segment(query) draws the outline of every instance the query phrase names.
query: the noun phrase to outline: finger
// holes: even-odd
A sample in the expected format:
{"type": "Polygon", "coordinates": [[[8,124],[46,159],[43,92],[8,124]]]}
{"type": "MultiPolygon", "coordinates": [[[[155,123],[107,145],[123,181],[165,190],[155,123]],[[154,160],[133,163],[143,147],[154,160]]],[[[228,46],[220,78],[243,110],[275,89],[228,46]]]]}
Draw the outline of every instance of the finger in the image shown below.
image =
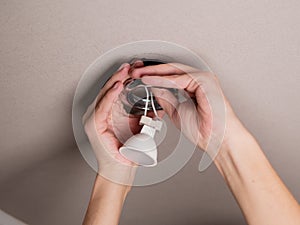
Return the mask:
{"type": "Polygon", "coordinates": [[[139,68],[144,66],[144,62],[141,60],[136,60],[133,64],[132,62],[131,68],[135,69],[133,68],[139,68]]]}
{"type": "Polygon", "coordinates": [[[177,74],[177,75],[193,71],[196,70],[193,68],[182,64],[174,63],[170,63],[168,64],[161,64],[157,65],[149,66],[144,67],[135,69],[132,71],[131,76],[134,78],[139,78],[145,75],[159,75],[161,76],[166,75],[177,74]]]}
{"type": "Polygon", "coordinates": [[[116,101],[117,100],[119,95],[123,89],[123,84],[121,81],[117,81],[113,86],[112,88],[108,90],[106,94],[104,95],[99,104],[99,106],[96,110],[95,115],[97,123],[106,120],[111,112],[113,105],[116,101]]]}
{"type": "Polygon", "coordinates": [[[138,60],[134,61],[131,65],[130,70],[128,72],[131,77],[131,75],[132,71],[137,68],[143,67],[144,65],[143,61],[141,60],[138,60]]]}
{"type": "Polygon", "coordinates": [[[190,74],[179,75],[161,76],[146,76],[142,77],[142,82],[149,85],[167,88],[174,88],[183,90],[188,91],[190,95],[194,95],[195,96],[198,103],[200,103],[205,99],[209,91],[212,94],[216,91],[212,89],[212,87],[216,87],[217,85],[215,78],[212,74],[205,72],[200,72],[202,73],[190,74]]]}
{"type": "Polygon", "coordinates": [[[141,78],[142,82],[148,85],[160,87],[169,88],[184,89],[188,86],[192,79],[191,78],[191,77],[186,74],[182,75],[177,75],[159,76],[145,76],[141,78]]]}
{"type": "Polygon", "coordinates": [[[105,94],[115,83],[119,81],[124,82],[129,77],[128,72],[130,68],[130,65],[127,63],[125,63],[121,65],[121,66],[118,70],[105,84],[102,88],[97,97],[97,102],[96,107],[97,107],[102,98],[105,94]]]}
{"type": "MultiPolygon", "coordinates": [[[[157,112],[158,118],[162,118],[165,114],[166,113],[162,110],[157,110],[157,112]]],[[[152,111],[151,111],[147,113],[147,117],[148,116],[152,118],[155,118],[156,116],[154,112],[152,111]]]]}
{"type": "Polygon", "coordinates": [[[162,118],[165,114],[166,113],[162,110],[158,110],[157,113],[159,118],[162,118]]]}
{"type": "Polygon", "coordinates": [[[154,94],[155,98],[159,104],[163,109],[164,113],[165,111],[169,117],[174,121],[178,120],[177,119],[177,110],[176,110],[179,104],[179,102],[175,96],[168,90],[167,89],[155,88],[151,88],[152,93],[154,94]]]}
{"type": "Polygon", "coordinates": [[[183,89],[191,93],[195,93],[200,86],[204,86],[210,84],[212,81],[215,82],[214,77],[213,75],[207,72],[200,72],[196,73],[186,74],[180,75],[158,76],[145,76],[141,78],[143,83],[153,86],[158,86],[162,87],[169,88],[183,89]]]}

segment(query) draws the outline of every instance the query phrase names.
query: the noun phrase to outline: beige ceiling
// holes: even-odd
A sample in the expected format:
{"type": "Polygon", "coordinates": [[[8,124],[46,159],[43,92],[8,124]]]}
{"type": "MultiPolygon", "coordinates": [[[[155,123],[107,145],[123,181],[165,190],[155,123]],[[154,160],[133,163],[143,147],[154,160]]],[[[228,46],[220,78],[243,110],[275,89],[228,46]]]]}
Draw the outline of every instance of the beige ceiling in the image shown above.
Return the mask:
{"type": "MultiPolygon", "coordinates": [[[[72,132],[71,115],[72,100],[76,86],[82,74],[92,61],[107,50],[123,43],[146,39],[156,39],[174,42],[190,48],[204,58],[219,77],[224,90],[240,118],[256,137],[275,168],[297,199],[300,200],[300,150],[299,130],[300,126],[300,108],[299,104],[300,92],[300,31],[299,27],[300,15],[300,2],[296,0],[287,1],[283,0],[225,1],[211,0],[207,1],[181,1],[169,0],[165,1],[63,0],[26,1],[2,0],[0,4],[0,69],[1,73],[0,92],[1,113],[0,122],[1,129],[0,142],[0,208],[29,224],[80,224],[86,207],[95,174],[82,158],[76,146],[72,132]]],[[[122,225],[155,224],[159,225],[200,224],[243,224],[244,220],[233,198],[213,165],[203,175],[196,171],[201,154],[197,152],[186,167],[175,176],[165,182],[148,187],[134,188],[128,197],[121,220],[122,225]]]]}

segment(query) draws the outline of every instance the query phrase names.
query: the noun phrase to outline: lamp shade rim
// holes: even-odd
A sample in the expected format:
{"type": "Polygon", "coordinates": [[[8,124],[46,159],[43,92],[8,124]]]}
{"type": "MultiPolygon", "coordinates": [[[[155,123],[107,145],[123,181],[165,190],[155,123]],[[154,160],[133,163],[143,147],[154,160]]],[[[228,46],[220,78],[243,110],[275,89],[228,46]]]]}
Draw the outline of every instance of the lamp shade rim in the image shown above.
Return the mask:
{"type": "Polygon", "coordinates": [[[142,133],[138,133],[130,138],[125,142],[123,147],[126,147],[131,149],[134,150],[142,152],[147,152],[156,151],[157,149],[156,143],[155,142],[153,138],[147,134],[142,133]]]}
{"type": "Polygon", "coordinates": [[[127,159],[139,165],[146,166],[144,167],[149,167],[156,166],[157,164],[157,150],[156,148],[152,150],[145,151],[141,151],[137,149],[133,148],[129,146],[124,146],[119,149],[120,154],[127,159]]]}

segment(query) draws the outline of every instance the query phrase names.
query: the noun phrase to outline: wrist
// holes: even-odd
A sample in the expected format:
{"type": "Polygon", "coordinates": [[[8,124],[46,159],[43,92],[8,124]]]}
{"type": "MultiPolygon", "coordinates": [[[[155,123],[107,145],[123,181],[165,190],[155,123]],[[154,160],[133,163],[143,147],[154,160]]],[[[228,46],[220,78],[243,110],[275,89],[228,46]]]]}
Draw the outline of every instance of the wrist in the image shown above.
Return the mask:
{"type": "Polygon", "coordinates": [[[104,177],[100,175],[97,175],[95,183],[95,191],[94,195],[101,198],[108,198],[108,199],[112,198],[116,198],[116,197],[124,200],[131,189],[131,187],[130,185],[126,185],[113,182],[114,181],[109,180],[104,177]]]}
{"type": "Polygon", "coordinates": [[[83,224],[118,224],[119,219],[119,215],[121,214],[122,207],[130,188],[129,186],[117,184],[110,181],[101,176],[97,175],[95,181],[94,186],[88,208],[83,224]]]}
{"type": "Polygon", "coordinates": [[[235,151],[244,151],[249,142],[253,142],[254,138],[252,136],[239,120],[234,114],[231,114],[227,120],[225,133],[223,142],[217,155],[214,161],[217,167],[220,169],[219,167],[225,162],[223,161],[228,161],[228,158],[232,158],[232,155],[235,154],[235,151]]]}
{"type": "Polygon", "coordinates": [[[257,155],[257,151],[261,151],[259,146],[254,138],[250,133],[243,125],[237,117],[228,121],[225,133],[225,137],[222,145],[220,149],[218,154],[214,160],[216,166],[220,172],[224,176],[222,177],[230,176],[231,172],[237,168],[242,169],[253,156],[253,155],[257,155]]]}
{"type": "Polygon", "coordinates": [[[114,163],[110,165],[106,165],[102,167],[100,166],[99,170],[98,171],[98,176],[100,176],[109,181],[116,184],[122,185],[127,187],[131,187],[133,183],[135,176],[137,167],[136,166],[128,165],[118,162],[119,163],[114,163]]]}

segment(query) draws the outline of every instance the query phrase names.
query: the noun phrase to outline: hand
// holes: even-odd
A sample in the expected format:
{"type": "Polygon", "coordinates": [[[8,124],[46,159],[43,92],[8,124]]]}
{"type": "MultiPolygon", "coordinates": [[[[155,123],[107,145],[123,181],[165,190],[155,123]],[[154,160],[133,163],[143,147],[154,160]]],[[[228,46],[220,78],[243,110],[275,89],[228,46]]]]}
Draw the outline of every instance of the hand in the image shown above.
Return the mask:
{"type": "Polygon", "coordinates": [[[200,71],[194,68],[179,64],[165,64],[161,65],[134,69],[131,76],[135,78],[142,78],[143,82],[152,86],[158,86],[168,88],[175,88],[187,91],[190,96],[196,98],[196,106],[192,101],[180,103],[171,92],[166,89],[152,88],[154,94],[159,103],[177,127],[181,129],[184,134],[211,156],[211,152],[205,148],[214,135],[214,130],[218,130],[219,126],[224,126],[225,133],[220,152],[214,160],[216,166],[224,178],[242,210],[248,224],[299,224],[300,218],[300,208],[298,203],[280,179],[266,158],[255,139],[245,128],[234,113],[230,105],[222,93],[218,80],[213,74],[200,71]],[[224,114],[225,124],[220,123],[220,117],[224,114]],[[223,106],[224,111],[222,113],[222,108],[217,106],[223,106]],[[217,107],[217,114],[213,113],[217,107]]]}
{"type": "Polygon", "coordinates": [[[213,96],[216,105],[223,110],[225,115],[225,107],[226,109],[226,118],[224,118],[224,124],[220,124],[219,126],[225,126],[225,120],[237,120],[227,100],[225,99],[216,76],[208,72],[202,72],[197,69],[185,65],[172,63],[173,64],[164,64],[139,68],[134,69],[130,75],[134,78],[141,78],[144,83],[153,86],[169,88],[175,88],[186,91],[190,97],[195,98],[197,104],[195,104],[191,101],[180,103],[174,95],[167,89],[156,88],[152,88],[154,94],[158,102],[174,123],[190,140],[204,150],[206,150],[210,136],[211,136],[213,123],[213,117],[210,103],[207,98],[207,94],[213,96]]]}
{"type": "MultiPolygon", "coordinates": [[[[129,64],[123,64],[122,68],[117,71],[106,83],[93,103],[88,108],[83,117],[83,122],[85,130],[98,162],[98,173],[113,182],[125,184],[131,184],[134,174],[135,168],[134,170],[135,165],[120,154],[118,149],[122,145],[117,136],[123,137],[125,139],[132,133],[137,133],[141,128],[139,124],[139,117],[133,116],[128,117],[123,108],[121,102],[117,99],[123,88],[123,82],[130,77],[128,74],[131,68],[129,64]]],[[[142,66],[138,64],[137,66],[142,66]]]]}

